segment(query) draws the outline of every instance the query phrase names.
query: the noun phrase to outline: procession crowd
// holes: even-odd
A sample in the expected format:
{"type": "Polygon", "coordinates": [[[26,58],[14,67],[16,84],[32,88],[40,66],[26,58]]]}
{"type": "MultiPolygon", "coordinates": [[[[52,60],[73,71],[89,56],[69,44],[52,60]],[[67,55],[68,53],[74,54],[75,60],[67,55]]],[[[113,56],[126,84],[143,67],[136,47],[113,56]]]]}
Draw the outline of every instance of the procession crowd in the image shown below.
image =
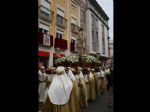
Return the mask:
{"type": "MultiPolygon", "coordinates": [[[[46,70],[44,66],[40,66],[42,67],[39,67],[38,75],[39,79],[39,110],[42,112],[81,112],[81,109],[90,106],[88,102],[93,101],[97,98],[95,97],[102,95],[111,90],[112,90],[112,78],[113,70],[109,67],[97,67],[93,68],[87,67],[66,67],[60,66],[54,67],[50,67],[46,70]]],[[[112,101],[109,100],[110,104],[109,106],[112,106],[112,101]]]]}

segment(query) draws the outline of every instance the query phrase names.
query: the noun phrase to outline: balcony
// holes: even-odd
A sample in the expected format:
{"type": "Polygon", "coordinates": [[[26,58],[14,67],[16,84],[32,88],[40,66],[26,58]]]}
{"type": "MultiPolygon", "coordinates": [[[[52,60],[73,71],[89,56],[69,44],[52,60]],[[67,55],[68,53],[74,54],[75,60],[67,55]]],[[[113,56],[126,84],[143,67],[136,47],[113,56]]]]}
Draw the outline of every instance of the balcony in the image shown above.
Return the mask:
{"type": "Polygon", "coordinates": [[[71,23],[71,29],[72,33],[77,34],[79,33],[79,26],[78,26],[73,23],[71,23]]]}
{"type": "Polygon", "coordinates": [[[67,40],[66,40],[59,38],[56,37],[55,40],[55,48],[59,48],[63,50],[66,50],[67,48],[67,40]]]}
{"type": "Polygon", "coordinates": [[[77,48],[77,43],[71,42],[70,45],[70,51],[74,53],[78,53],[77,48]]]}
{"type": "Polygon", "coordinates": [[[67,19],[66,19],[60,15],[58,13],[56,17],[57,18],[56,22],[57,26],[62,28],[65,29],[67,25],[67,19]]]}
{"type": "Polygon", "coordinates": [[[50,23],[52,22],[52,20],[54,12],[45,7],[45,6],[42,5],[38,8],[40,8],[39,11],[39,16],[41,19],[50,23]]]}
{"type": "Polygon", "coordinates": [[[49,47],[53,46],[53,36],[51,35],[45,34],[41,32],[38,32],[38,41],[39,45],[41,45],[49,47]]]}

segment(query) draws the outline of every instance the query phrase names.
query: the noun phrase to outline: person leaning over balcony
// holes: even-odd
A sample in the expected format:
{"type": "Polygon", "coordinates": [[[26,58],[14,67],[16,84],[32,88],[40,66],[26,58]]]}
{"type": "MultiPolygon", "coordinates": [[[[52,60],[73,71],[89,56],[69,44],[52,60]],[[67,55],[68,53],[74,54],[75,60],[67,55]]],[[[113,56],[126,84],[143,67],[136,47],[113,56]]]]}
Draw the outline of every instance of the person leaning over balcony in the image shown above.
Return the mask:
{"type": "Polygon", "coordinates": [[[43,112],[71,112],[71,109],[69,103],[70,97],[73,87],[73,86],[72,82],[68,76],[65,72],[65,68],[62,66],[58,66],[56,70],[56,73],[49,87],[48,91],[48,95],[43,106],[42,111],[43,112]]]}

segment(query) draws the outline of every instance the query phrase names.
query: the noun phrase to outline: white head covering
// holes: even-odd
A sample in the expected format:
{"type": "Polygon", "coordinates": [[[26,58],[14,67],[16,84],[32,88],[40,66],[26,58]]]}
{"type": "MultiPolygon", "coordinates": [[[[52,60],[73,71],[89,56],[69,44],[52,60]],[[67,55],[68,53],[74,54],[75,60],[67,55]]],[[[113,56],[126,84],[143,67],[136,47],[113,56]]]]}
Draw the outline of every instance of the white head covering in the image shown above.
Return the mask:
{"type": "Polygon", "coordinates": [[[84,80],[84,77],[82,72],[82,68],[80,67],[78,67],[79,71],[80,71],[79,76],[79,78],[84,80]]]}
{"type": "Polygon", "coordinates": [[[105,75],[103,70],[101,70],[101,77],[104,77],[105,75]]]}
{"type": "Polygon", "coordinates": [[[71,79],[71,80],[76,81],[75,77],[71,70],[69,68],[68,74],[71,79]]]}
{"type": "Polygon", "coordinates": [[[66,104],[69,100],[73,85],[72,82],[65,72],[65,71],[64,67],[60,66],[61,67],[57,67],[56,71],[56,75],[55,75],[51,84],[48,91],[48,95],[50,99],[50,100],[53,104],[60,105],[66,104]]]}
{"type": "Polygon", "coordinates": [[[89,77],[91,79],[94,77],[92,73],[93,72],[90,72],[89,77]]]}
{"type": "Polygon", "coordinates": [[[43,66],[41,66],[41,69],[45,69],[45,67],[43,66]]]}

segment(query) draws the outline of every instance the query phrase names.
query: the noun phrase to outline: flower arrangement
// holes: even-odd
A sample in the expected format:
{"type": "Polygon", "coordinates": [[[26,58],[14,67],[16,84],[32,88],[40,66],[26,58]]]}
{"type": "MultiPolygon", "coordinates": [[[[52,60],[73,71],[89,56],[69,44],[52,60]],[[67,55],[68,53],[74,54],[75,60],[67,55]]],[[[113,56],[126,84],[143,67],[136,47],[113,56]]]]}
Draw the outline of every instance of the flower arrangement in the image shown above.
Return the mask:
{"type": "Polygon", "coordinates": [[[67,57],[66,61],[71,64],[74,63],[78,63],[79,61],[79,56],[73,55],[71,55],[67,57]]]}
{"type": "Polygon", "coordinates": [[[72,66],[78,66],[80,63],[81,65],[84,64],[82,65],[86,67],[93,66],[99,66],[100,64],[100,62],[96,57],[89,55],[84,54],[84,56],[83,54],[80,58],[80,62],[79,60],[79,56],[77,55],[71,55],[67,57],[61,57],[56,59],[55,62],[56,65],[60,65],[60,64],[65,66],[69,66],[67,65],[72,66]]]}
{"type": "Polygon", "coordinates": [[[85,54],[81,56],[81,58],[82,62],[87,63],[100,63],[100,62],[96,57],[89,55],[85,55],[85,54]]]}
{"type": "Polygon", "coordinates": [[[65,62],[66,61],[66,57],[60,57],[62,58],[58,58],[55,60],[55,64],[61,64],[65,62]]]}

